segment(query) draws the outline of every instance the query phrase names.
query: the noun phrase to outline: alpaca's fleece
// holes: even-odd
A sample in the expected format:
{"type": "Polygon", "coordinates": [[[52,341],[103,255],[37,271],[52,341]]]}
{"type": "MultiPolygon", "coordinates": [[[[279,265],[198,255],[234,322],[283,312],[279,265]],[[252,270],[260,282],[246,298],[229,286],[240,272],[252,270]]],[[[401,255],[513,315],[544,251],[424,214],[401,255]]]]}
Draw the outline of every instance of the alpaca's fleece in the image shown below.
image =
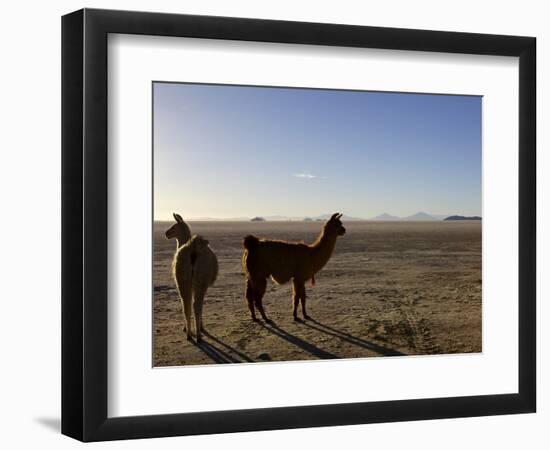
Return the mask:
{"type": "Polygon", "coordinates": [[[197,235],[192,237],[189,241],[178,249],[174,256],[172,267],[173,276],[179,288],[184,286],[194,292],[194,287],[202,286],[206,288],[214,284],[218,274],[218,266],[217,257],[209,246],[208,243],[202,236],[197,235]]]}
{"type": "Polygon", "coordinates": [[[193,236],[189,241],[178,249],[174,257],[172,266],[173,274],[181,299],[186,321],[186,330],[188,338],[190,337],[191,305],[193,307],[195,318],[197,340],[200,340],[200,334],[202,326],[202,308],[205,294],[208,288],[215,282],[218,272],[218,266],[217,257],[209,246],[208,241],[200,236],[193,236]]]}

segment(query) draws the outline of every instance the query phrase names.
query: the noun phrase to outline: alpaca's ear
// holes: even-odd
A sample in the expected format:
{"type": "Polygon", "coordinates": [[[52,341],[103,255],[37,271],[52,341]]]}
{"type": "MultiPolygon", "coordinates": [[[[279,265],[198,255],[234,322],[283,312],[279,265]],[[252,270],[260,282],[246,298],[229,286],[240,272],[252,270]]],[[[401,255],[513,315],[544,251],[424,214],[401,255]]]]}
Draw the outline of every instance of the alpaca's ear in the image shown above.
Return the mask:
{"type": "Polygon", "coordinates": [[[343,213],[340,213],[337,217],[337,219],[341,219],[341,218],[343,215],[343,213]]]}
{"type": "Polygon", "coordinates": [[[173,216],[176,221],[176,222],[181,223],[183,223],[183,219],[182,218],[179,214],[175,213],[173,213],[173,216]]]}
{"type": "Polygon", "coordinates": [[[339,214],[340,213],[334,213],[331,217],[330,221],[331,220],[334,220],[338,218],[339,214]]]}

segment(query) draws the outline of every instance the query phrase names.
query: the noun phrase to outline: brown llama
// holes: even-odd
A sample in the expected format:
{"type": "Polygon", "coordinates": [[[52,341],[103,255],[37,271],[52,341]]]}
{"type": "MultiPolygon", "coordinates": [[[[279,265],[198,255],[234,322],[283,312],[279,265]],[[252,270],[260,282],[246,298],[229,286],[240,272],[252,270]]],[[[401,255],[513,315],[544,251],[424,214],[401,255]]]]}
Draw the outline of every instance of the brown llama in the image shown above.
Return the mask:
{"type": "Polygon", "coordinates": [[[269,321],[266,315],[262,304],[262,300],[266,290],[267,278],[271,276],[272,280],[279,284],[284,284],[293,279],[293,320],[298,320],[297,311],[298,305],[301,301],[303,318],[309,320],[306,310],[306,296],[305,283],[311,279],[313,285],[315,281],[314,276],[326,265],[332,254],[338,236],[344,235],[346,231],[341,222],[342,214],[335,213],[325,224],[318,238],[313,244],[293,243],[283,241],[262,239],[249,235],[244,238],[243,270],[246,276],[246,297],[252,320],[257,321],[255,311],[256,307],[265,321],[269,321]]]}

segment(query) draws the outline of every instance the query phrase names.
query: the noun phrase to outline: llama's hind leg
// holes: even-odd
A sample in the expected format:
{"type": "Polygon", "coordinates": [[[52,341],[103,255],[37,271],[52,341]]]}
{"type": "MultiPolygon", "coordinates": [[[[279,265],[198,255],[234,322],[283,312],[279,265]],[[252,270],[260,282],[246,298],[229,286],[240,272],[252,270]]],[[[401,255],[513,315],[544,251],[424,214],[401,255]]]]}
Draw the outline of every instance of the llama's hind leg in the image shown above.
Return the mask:
{"type": "Polygon", "coordinates": [[[306,292],[305,285],[304,287],[303,285],[302,294],[300,298],[302,309],[302,314],[304,319],[306,320],[310,320],[312,318],[307,314],[306,309],[306,292]]]}
{"type": "Polygon", "coordinates": [[[264,277],[263,279],[259,279],[254,281],[254,287],[256,295],[255,298],[255,306],[259,311],[264,321],[271,322],[269,318],[266,315],[263,306],[262,300],[266,290],[267,281],[264,277]]]}
{"type": "Polygon", "coordinates": [[[303,282],[297,280],[293,280],[293,319],[298,322],[297,309],[301,299],[302,301],[302,310],[304,314],[304,318],[307,318],[305,312],[305,286],[303,282]]]}

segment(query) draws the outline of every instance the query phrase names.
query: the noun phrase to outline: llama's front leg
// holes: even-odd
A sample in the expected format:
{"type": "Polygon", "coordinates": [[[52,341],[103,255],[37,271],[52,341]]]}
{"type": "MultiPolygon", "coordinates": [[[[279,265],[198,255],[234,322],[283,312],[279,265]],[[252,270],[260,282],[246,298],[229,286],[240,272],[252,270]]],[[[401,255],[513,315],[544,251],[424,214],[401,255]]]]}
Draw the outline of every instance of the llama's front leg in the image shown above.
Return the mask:
{"type": "Polygon", "coordinates": [[[251,317],[253,321],[258,321],[255,311],[255,305],[254,307],[256,294],[250,280],[247,279],[246,284],[246,286],[245,295],[249,310],[250,310],[251,317]]]}

